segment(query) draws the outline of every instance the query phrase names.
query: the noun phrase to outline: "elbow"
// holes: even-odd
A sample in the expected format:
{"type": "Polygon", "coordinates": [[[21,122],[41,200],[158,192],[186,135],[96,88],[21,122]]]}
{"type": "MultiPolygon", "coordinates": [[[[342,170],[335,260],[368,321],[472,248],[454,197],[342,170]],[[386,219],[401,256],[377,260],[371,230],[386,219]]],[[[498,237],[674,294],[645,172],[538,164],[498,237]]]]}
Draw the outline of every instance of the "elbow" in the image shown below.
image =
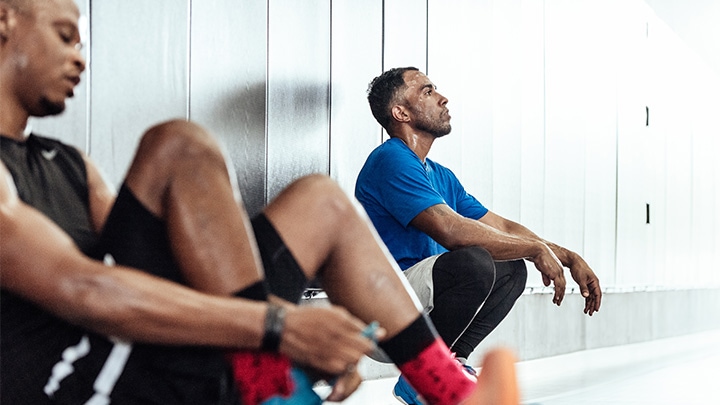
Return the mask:
{"type": "Polygon", "coordinates": [[[475,245],[477,245],[469,241],[467,241],[456,239],[452,239],[439,244],[441,244],[444,247],[450,251],[456,250],[467,247],[475,245]]]}
{"type": "Polygon", "coordinates": [[[455,250],[472,245],[471,241],[463,238],[464,232],[460,232],[451,227],[439,229],[434,232],[431,236],[435,241],[445,248],[451,251],[455,250]]]}

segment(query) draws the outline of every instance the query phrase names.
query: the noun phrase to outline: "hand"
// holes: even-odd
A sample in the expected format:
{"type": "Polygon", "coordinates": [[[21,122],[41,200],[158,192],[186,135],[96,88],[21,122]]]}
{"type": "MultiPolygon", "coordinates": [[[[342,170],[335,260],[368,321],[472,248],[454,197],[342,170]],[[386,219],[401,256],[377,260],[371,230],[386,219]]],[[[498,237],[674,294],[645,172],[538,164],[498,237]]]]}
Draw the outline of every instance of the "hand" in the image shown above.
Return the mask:
{"type": "Polygon", "coordinates": [[[538,255],[530,259],[541,273],[544,286],[549,286],[551,282],[554,284],[555,293],[553,299],[553,303],[560,306],[564,297],[566,284],[566,281],[564,277],[564,269],[560,261],[551,249],[545,244],[541,242],[542,248],[538,255]]]}
{"type": "Polygon", "coordinates": [[[344,400],[357,390],[362,381],[362,378],[355,368],[357,367],[352,367],[344,373],[336,378],[333,385],[332,391],[328,397],[324,400],[334,402],[340,402],[344,400]]]}
{"type": "MultiPolygon", "coordinates": [[[[363,355],[368,354],[375,348],[372,340],[361,336],[361,332],[365,326],[363,322],[356,318],[343,308],[334,306],[326,307],[292,306],[287,309],[284,329],[281,337],[280,352],[286,355],[296,362],[310,367],[322,373],[338,376],[355,367],[363,355]]],[[[384,335],[385,331],[381,327],[376,336],[380,338],[384,335]]]]}
{"type": "Polygon", "coordinates": [[[590,316],[595,312],[599,311],[601,303],[602,294],[598,278],[583,259],[579,256],[576,256],[571,266],[569,266],[572,277],[578,285],[582,295],[585,299],[585,303],[584,312],[590,316]]]}

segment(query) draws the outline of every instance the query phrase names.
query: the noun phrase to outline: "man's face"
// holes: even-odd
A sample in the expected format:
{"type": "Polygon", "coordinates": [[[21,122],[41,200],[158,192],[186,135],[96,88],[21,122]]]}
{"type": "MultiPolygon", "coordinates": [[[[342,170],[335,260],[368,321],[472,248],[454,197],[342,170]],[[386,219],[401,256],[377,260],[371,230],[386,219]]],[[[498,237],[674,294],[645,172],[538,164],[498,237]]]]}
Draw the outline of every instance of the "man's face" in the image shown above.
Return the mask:
{"type": "Polygon", "coordinates": [[[72,0],[43,0],[35,2],[28,10],[15,13],[16,24],[7,41],[8,52],[2,54],[9,59],[1,61],[3,65],[12,67],[13,93],[23,107],[30,115],[39,116],[58,114],[64,110],[66,97],[73,97],[73,90],[80,80],[80,74],[84,71],[85,62],[80,52],[80,36],[78,27],[79,11],[72,0]]]}
{"type": "Polygon", "coordinates": [[[404,79],[407,87],[404,93],[405,102],[411,116],[413,126],[418,130],[429,133],[435,137],[441,137],[450,133],[451,129],[449,111],[445,105],[449,102],[446,98],[436,91],[435,86],[424,74],[418,71],[408,71],[404,73],[404,79]]]}

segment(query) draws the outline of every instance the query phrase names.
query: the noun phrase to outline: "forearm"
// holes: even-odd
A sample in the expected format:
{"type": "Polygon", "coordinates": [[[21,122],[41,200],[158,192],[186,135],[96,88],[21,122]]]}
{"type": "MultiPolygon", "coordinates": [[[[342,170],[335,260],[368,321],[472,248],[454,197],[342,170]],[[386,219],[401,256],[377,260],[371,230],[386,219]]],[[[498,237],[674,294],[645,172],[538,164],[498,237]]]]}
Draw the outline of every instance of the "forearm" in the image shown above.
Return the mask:
{"type": "Polygon", "coordinates": [[[575,265],[578,260],[583,260],[578,254],[568,249],[554,243],[547,241],[544,242],[550,247],[561,262],[565,267],[571,268],[575,265]]]}
{"type": "Polygon", "coordinates": [[[55,303],[50,303],[47,309],[72,322],[106,335],[123,337],[130,340],[174,345],[179,344],[242,348],[258,348],[262,339],[264,318],[267,307],[264,303],[207,295],[135,270],[117,267],[105,271],[108,275],[78,274],[67,278],[62,299],[58,300],[61,305],[65,301],[74,303],[72,311],[65,311],[55,303]]]}
{"type": "Polygon", "coordinates": [[[504,260],[529,259],[538,256],[544,247],[542,241],[538,238],[534,238],[518,234],[509,233],[495,228],[478,221],[468,220],[463,222],[451,232],[453,237],[446,247],[451,250],[466,246],[480,246],[486,249],[494,259],[500,261],[504,260]]]}
{"type": "Polygon", "coordinates": [[[550,248],[563,265],[567,267],[571,267],[579,257],[576,253],[569,250],[561,246],[542,238],[524,226],[518,223],[505,219],[503,225],[505,233],[506,232],[513,235],[524,238],[537,241],[543,243],[550,248]]]}
{"type": "Polygon", "coordinates": [[[35,210],[20,203],[12,202],[0,205],[0,227],[3,244],[0,254],[0,281],[2,288],[25,298],[68,321],[103,334],[139,341],[169,344],[189,344],[254,348],[259,347],[263,332],[265,305],[243,300],[210,296],[135,270],[118,267],[109,268],[82,255],[65,233],[35,210]]]}

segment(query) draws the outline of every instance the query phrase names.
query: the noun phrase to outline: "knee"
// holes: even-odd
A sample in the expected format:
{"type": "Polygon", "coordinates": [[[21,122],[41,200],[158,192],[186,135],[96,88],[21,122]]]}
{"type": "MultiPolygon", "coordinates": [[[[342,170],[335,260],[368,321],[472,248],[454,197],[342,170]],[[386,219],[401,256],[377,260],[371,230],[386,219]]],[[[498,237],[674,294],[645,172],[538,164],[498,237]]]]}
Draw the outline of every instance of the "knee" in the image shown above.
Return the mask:
{"type": "Polygon", "coordinates": [[[311,174],[300,178],[292,183],[286,190],[290,194],[295,198],[303,201],[305,207],[311,207],[319,212],[322,212],[325,219],[342,220],[340,219],[351,217],[355,209],[351,200],[333,179],[326,175],[320,174],[311,174]]]}
{"type": "Polygon", "coordinates": [[[523,288],[527,279],[527,268],[524,260],[520,259],[518,260],[511,261],[512,267],[512,272],[513,278],[522,282],[523,288]]]}
{"type": "Polygon", "coordinates": [[[438,258],[436,265],[442,268],[446,268],[453,274],[457,281],[464,284],[473,285],[490,288],[495,279],[495,266],[491,256],[488,251],[481,247],[477,246],[471,246],[455,250],[444,254],[438,258]]]}
{"type": "Polygon", "coordinates": [[[171,167],[183,162],[199,163],[205,161],[225,161],[215,139],[201,126],[191,121],[176,119],[158,124],[148,129],[141,139],[137,154],[135,159],[153,162],[154,167],[165,164],[171,167]]]}
{"type": "Polygon", "coordinates": [[[481,272],[494,272],[494,262],[489,252],[484,248],[477,246],[469,246],[456,251],[458,255],[458,259],[467,263],[467,266],[481,272]]]}
{"type": "Polygon", "coordinates": [[[510,275],[512,279],[514,286],[513,291],[514,295],[519,297],[523,292],[525,288],[527,281],[527,267],[524,260],[520,259],[509,262],[511,269],[510,275]]]}

